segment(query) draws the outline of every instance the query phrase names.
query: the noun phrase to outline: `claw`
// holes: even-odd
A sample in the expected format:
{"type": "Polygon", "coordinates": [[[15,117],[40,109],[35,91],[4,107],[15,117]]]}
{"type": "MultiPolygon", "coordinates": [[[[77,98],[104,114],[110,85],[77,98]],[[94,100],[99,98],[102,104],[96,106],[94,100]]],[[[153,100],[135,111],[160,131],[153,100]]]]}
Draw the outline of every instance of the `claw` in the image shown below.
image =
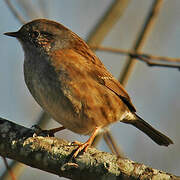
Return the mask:
{"type": "Polygon", "coordinates": [[[47,136],[54,137],[54,135],[55,133],[64,129],[66,128],[63,126],[60,127],[47,130],[42,130],[38,125],[34,125],[33,127],[32,125],[33,132],[34,130],[34,135],[32,136],[39,136],[37,135],[47,136]]]}
{"type": "Polygon", "coordinates": [[[47,130],[49,133],[50,134],[55,134],[55,133],[65,129],[65,127],[63,126],[60,127],[47,130]]]}
{"type": "Polygon", "coordinates": [[[84,143],[82,143],[78,141],[74,141],[70,144],[79,146],[83,144],[84,143]]]}
{"type": "Polygon", "coordinates": [[[83,152],[87,152],[88,147],[92,146],[91,145],[90,143],[86,142],[86,143],[79,145],[79,146],[73,155],[73,158],[76,158],[79,153],[83,150],[83,152]]]}
{"type": "Polygon", "coordinates": [[[86,152],[87,152],[88,149],[91,145],[94,139],[98,133],[98,132],[101,127],[97,127],[93,132],[89,139],[84,143],[81,143],[77,141],[75,141],[72,143],[79,146],[73,155],[73,158],[76,158],[77,156],[81,151],[86,152]]]}

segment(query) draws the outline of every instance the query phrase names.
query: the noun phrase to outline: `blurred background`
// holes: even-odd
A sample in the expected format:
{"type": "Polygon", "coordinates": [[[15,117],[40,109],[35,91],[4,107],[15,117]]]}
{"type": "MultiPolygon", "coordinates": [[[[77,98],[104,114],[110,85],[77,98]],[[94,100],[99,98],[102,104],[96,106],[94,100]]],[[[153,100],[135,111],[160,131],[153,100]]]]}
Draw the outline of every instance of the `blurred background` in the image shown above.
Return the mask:
{"type": "MultiPolygon", "coordinates": [[[[167,147],[161,147],[157,145],[145,135],[136,129],[128,125],[121,123],[117,123],[110,126],[111,132],[117,144],[128,158],[138,162],[176,175],[180,175],[180,158],[179,154],[180,150],[180,118],[179,114],[180,110],[180,71],[172,68],[154,67],[148,67],[145,63],[138,61],[135,66],[127,83],[126,88],[136,108],[139,115],[148,122],[173,140],[174,144],[167,147]]],[[[30,127],[36,123],[42,112],[42,110],[32,97],[27,88],[24,82],[23,71],[23,52],[21,47],[17,40],[4,36],[3,33],[10,31],[17,31],[22,25],[9,9],[5,1],[0,0],[0,20],[1,24],[0,29],[0,109],[0,117],[6,118],[23,126],[30,127]]],[[[102,18],[115,1],[115,0],[53,0],[17,0],[12,2],[13,5],[26,21],[37,18],[47,18],[62,23],[81,37],[87,40],[102,18]]],[[[180,53],[179,46],[180,48],[180,10],[180,0],[164,0],[161,7],[159,14],[153,27],[141,52],[155,55],[173,57],[179,57],[180,53]]],[[[101,44],[102,46],[126,49],[131,49],[147,17],[152,5],[156,1],[150,0],[128,0],[126,6],[122,14],[111,28],[107,26],[108,32],[101,44]]],[[[128,57],[108,52],[97,52],[96,53],[105,65],[114,76],[119,79],[128,57]]],[[[60,177],[26,166],[22,171],[19,177],[20,180],[27,179],[42,180],[51,179],[56,180],[60,177]]],[[[88,137],[75,134],[65,129],[63,132],[59,132],[56,136],[72,141],[76,140],[84,142],[88,137]]],[[[102,138],[97,148],[107,152],[111,152],[102,138]]],[[[54,120],[50,120],[47,124],[46,129],[59,126],[54,120]]],[[[0,158],[0,178],[5,170],[5,166],[0,158]]]]}

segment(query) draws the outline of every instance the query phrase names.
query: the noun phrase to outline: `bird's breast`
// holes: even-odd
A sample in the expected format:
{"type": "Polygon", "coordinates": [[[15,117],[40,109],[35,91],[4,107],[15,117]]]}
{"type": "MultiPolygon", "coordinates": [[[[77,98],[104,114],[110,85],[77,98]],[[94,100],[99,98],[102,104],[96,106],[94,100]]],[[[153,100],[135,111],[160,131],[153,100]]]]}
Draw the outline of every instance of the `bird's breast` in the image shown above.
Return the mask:
{"type": "Polygon", "coordinates": [[[25,82],[29,90],[36,101],[46,112],[50,114],[52,118],[68,129],[79,134],[89,134],[93,131],[94,125],[95,124],[89,123],[82,118],[81,113],[81,104],[80,102],[75,104],[74,98],[70,99],[64,93],[64,87],[62,87],[61,83],[56,72],[55,72],[53,67],[47,62],[43,59],[40,62],[40,59],[25,59],[24,64],[24,72],[25,82]]]}

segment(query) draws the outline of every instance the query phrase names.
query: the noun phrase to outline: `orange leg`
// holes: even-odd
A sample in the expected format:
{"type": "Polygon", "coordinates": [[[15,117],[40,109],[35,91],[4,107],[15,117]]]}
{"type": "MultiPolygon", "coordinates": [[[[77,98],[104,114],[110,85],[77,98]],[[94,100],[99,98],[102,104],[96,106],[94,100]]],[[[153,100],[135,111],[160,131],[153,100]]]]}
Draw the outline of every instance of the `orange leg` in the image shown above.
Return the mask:
{"type": "Polygon", "coordinates": [[[98,133],[99,129],[101,129],[101,127],[96,127],[89,139],[84,143],[82,144],[78,142],[77,144],[75,141],[75,145],[76,144],[79,146],[73,155],[74,159],[83,149],[85,153],[87,150],[91,145],[94,139],[98,133]]]}
{"type": "Polygon", "coordinates": [[[55,134],[55,133],[65,129],[67,129],[63,126],[60,127],[47,130],[49,134],[55,134]]]}
{"type": "MultiPolygon", "coordinates": [[[[7,159],[4,157],[2,157],[5,165],[7,169],[7,171],[8,171],[10,175],[12,180],[16,180],[16,178],[13,171],[12,170],[9,166],[7,162],[7,159]]],[[[6,179],[6,178],[5,177],[5,179],[6,179]]],[[[8,177],[8,179],[9,179],[9,178],[8,177]]]]}

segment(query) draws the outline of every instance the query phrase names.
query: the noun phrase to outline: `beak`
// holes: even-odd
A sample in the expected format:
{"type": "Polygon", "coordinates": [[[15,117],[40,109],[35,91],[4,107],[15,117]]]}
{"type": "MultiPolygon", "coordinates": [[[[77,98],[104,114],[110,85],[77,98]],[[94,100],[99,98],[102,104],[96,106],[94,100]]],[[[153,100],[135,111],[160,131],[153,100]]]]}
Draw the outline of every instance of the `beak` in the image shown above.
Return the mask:
{"type": "Polygon", "coordinates": [[[8,32],[3,34],[5,35],[18,38],[19,36],[20,38],[20,32],[19,31],[15,32],[8,32]]]}

